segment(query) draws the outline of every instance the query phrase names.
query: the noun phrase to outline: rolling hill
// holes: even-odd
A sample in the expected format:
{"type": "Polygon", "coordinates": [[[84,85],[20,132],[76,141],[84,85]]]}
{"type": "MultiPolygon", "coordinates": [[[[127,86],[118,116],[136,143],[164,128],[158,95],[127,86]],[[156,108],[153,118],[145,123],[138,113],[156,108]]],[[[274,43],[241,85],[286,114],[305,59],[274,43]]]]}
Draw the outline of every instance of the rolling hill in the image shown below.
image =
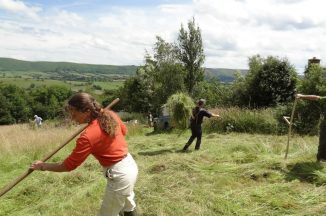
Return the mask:
{"type": "MultiPolygon", "coordinates": [[[[134,65],[106,65],[86,64],[66,62],[30,61],[26,61],[9,58],[0,58],[0,73],[12,76],[27,76],[42,79],[69,80],[87,81],[90,80],[101,80],[103,81],[115,79],[123,79],[134,74],[138,67],[134,65]]],[[[220,68],[205,68],[205,78],[218,78],[222,82],[233,82],[235,73],[245,74],[247,70],[230,69],[220,68]]]]}

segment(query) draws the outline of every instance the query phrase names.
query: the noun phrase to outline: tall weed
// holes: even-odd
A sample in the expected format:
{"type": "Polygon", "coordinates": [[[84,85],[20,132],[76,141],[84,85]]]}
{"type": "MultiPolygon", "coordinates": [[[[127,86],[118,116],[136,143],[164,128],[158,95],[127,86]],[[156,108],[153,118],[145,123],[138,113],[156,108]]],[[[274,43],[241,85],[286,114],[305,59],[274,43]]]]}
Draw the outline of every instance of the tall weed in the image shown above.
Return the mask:
{"type": "Polygon", "coordinates": [[[212,118],[204,123],[204,129],[208,132],[237,132],[252,133],[271,134],[275,134],[279,133],[280,129],[279,123],[275,117],[275,110],[271,109],[261,109],[257,110],[243,109],[237,107],[227,108],[216,109],[210,110],[214,113],[218,113],[222,118],[212,118]]]}

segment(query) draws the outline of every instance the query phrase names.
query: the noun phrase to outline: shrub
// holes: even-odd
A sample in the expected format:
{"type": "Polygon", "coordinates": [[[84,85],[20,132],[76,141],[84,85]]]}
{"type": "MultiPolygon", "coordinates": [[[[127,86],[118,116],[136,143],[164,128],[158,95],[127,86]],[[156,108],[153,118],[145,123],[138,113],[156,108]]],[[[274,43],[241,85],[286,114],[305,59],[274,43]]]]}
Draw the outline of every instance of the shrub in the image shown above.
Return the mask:
{"type": "Polygon", "coordinates": [[[275,117],[275,109],[257,109],[253,110],[247,109],[242,109],[235,107],[233,108],[216,109],[211,112],[220,114],[222,118],[212,118],[207,121],[205,121],[203,127],[208,132],[238,132],[253,133],[274,134],[279,133],[279,123],[275,117]]]}

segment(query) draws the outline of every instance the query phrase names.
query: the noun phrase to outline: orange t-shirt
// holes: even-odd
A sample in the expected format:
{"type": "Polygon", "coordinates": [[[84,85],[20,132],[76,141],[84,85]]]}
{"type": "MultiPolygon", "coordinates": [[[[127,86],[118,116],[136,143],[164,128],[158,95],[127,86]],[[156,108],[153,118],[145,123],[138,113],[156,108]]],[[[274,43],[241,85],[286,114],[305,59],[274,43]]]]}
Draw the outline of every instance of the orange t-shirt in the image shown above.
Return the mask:
{"type": "Polygon", "coordinates": [[[118,124],[114,137],[110,137],[104,130],[102,130],[97,119],[93,120],[81,134],[79,138],[77,139],[75,148],[69,156],[63,162],[65,166],[69,171],[73,170],[83,163],[87,157],[91,154],[97,159],[102,166],[108,167],[120,161],[127,155],[128,151],[128,147],[124,137],[127,133],[127,129],[117,114],[110,110],[110,114],[111,114],[118,124]]]}

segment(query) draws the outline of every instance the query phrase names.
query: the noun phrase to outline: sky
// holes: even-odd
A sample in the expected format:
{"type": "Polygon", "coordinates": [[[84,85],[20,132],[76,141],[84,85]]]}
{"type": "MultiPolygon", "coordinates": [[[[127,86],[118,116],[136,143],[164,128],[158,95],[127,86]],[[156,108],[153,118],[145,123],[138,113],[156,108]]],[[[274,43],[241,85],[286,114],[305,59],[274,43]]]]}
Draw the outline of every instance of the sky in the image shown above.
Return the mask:
{"type": "Polygon", "coordinates": [[[213,68],[248,69],[248,57],[258,54],[265,58],[270,55],[288,59],[291,64],[297,69],[298,73],[302,73],[309,58],[316,57],[321,59],[322,66],[326,66],[326,14],[324,10],[326,6],[326,1],[321,0],[154,0],[27,0],[0,0],[0,56],[32,61],[64,61],[82,63],[120,65],[143,65],[145,52],[153,53],[153,47],[158,35],[168,42],[176,42],[181,25],[187,27],[188,21],[194,18],[201,31],[206,59],[203,66],[213,68]]]}

